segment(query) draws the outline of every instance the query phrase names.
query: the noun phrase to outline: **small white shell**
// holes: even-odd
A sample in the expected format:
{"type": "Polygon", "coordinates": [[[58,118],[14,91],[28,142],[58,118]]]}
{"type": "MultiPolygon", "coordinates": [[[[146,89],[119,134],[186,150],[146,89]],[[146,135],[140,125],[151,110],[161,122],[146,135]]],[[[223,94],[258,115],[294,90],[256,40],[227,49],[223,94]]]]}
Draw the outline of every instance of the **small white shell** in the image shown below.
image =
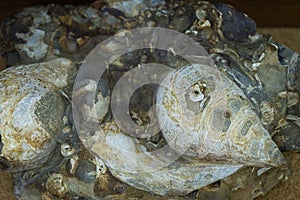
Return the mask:
{"type": "Polygon", "coordinates": [[[64,157],[68,157],[74,154],[75,153],[75,149],[68,144],[64,143],[62,144],[61,145],[61,153],[64,157]]]}
{"type": "Polygon", "coordinates": [[[205,96],[204,95],[201,90],[199,84],[196,84],[194,85],[190,88],[188,93],[189,95],[190,100],[194,102],[199,102],[203,100],[205,96]]]}
{"type": "Polygon", "coordinates": [[[70,171],[69,169],[70,174],[74,175],[76,172],[79,162],[79,156],[77,155],[72,155],[70,159],[70,166],[71,164],[70,171]]]}
{"type": "Polygon", "coordinates": [[[97,176],[98,178],[101,174],[105,174],[107,171],[106,165],[105,164],[100,158],[96,157],[95,158],[96,170],[97,176]]]}
{"type": "Polygon", "coordinates": [[[69,60],[63,59],[58,59],[48,62],[8,68],[0,73],[0,133],[2,138],[3,148],[0,155],[5,158],[10,162],[12,170],[22,170],[39,166],[47,160],[49,156],[56,147],[55,136],[58,132],[63,124],[62,119],[65,108],[65,103],[63,98],[60,94],[60,90],[68,85],[70,76],[70,72],[73,68],[73,64],[69,60]]]}

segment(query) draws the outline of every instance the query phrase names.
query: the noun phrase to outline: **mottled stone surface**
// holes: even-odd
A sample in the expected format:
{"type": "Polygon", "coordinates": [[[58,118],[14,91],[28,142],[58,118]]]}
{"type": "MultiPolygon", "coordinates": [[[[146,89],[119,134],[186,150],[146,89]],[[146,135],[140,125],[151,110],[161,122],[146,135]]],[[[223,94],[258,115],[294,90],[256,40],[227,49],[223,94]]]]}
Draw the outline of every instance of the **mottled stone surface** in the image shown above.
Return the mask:
{"type": "MultiPolygon", "coordinates": [[[[256,111],[260,116],[267,129],[276,134],[276,125],[280,125],[281,118],[285,116],[285,110],[290,114],[288,123],[292,123],[296,128],[297,118],[293,118],[293,115],[299,115],[298,110],[294,110],[295,105],[292,96],[288,96],[288,93],[281,93],[280,100],[277,99],[277,93],[284,89],[284,85],[286,81],[285,76],[279,79],[283,82],[277,85],[278,81],[270,80],[273,84],[267,84],[269,79],[275,76],[279,77],[287,73],[288,82],[287,87],[289,92],[298,90],[297,79],[293,78],[293,73],[298,67],[292,63],[289,63],[289,59],[293,59],[297,55],[285,48],[279,45],[279,59],[278,61],[275,45],[269,37],[255,38],[247,37],[250,36],[255,36],[255,24],[242,14],[234,11],[236,19],[230,15],[226,15],[226,11],[231,7],[222,6],[218,7],[224,16],[224,24],[218,23],[220,18],[218,14],[211,12],[209,16],[204,16],[198,13],[197,17],[200,23],[194,23],[189,31],[199,31],[197,36],[193,38],[201,42],[210,52],[217,55],[214,59],[224,61],[219,63],[219,67],[228,71],[227,75],[238,84],[242,77],[244,82],[239,86],[246,86],[243,89],[248,98],[253,97],[252,102],[256,107],[256,111]],[[257,62],[263,60],[265,55],[261,52],[267,52],[267,58],[262,62],[262,66],[256,70],[258,65],[257,62]],[[287,71],[283,66],[287,64],[291,66],[287,71]],[[264,92],[259,94],[259,89],[264,86],[264,92]],[[265,100],[274,101],[275,105],[265,102],[265,100]],[[231,29],[237,25],[240,25],[241,29],[231,29]],[[243,33],[240,32],[242,28],[247,28],[247,31],[243,33]],[[223,36],[215,31],[223,30],[223,36]],[[270,65],[272,66],[271,73],[267,73],[270,65]],[[213,20],[212,26],[206,17],[213,20]],[[257,77],[256,71],[258,71],[259,77],[257,77]],[[224,40],[227,45],[223,46],[224,40]],[[248,45],[240,44],[244,42],[248,45]],[[232,52],[231,48],[236,50],[232,52]],[[276,112],[273,112],[275,106],[276,112]],[[257,40],[258,42],[250,43],[257,40]],[[239,68],[242,66],[247,68],[239,68]]],[[[54,41],[49,39],[39,30],[35,30],[35,33],[29,34],[25,34],[29,31],[33,32],[33,29],[24,29],[18,34],[12,34],[13,37],[17,36],[21,40],[20,45],[18,40],[14,50],[10,49],[12,44],[7,45],[3,54],[10,65],[14,62],[18,64],[25,62],[31,63],[43,59],[51,59],[57,57],[71,57],[76,54],[75,59],[77,61],[81,59],[84,54],[85,44],[92,44],[85,41],[93,41],[92,45],[87,47],[86,51],[92,47],[99,39],[90,40],[89,36],[94,37],[96,33],[84,32],[82,33],[76,32],[78,27],[76,23],[70,23],[70,19],[64,16],[59,19],[61,23],[65,24],[77,33],[61,31],[54,41]],[[39,40],[42,44],[38,48],[42,49],[37,56],[33,56],[32,51],[26,51],[26,47],[32,47],[31,39],[39,40]],[[49,45],[55,44],[50,49],[43,44],[44,36],[46,41],[51,41],[49,45]],[[88,38],[81,36],[87,34],[88,38]],[[47,54],[44,52],[50,50],[47,54]]],[[[205,196],[210,189],[216,191],[214,187],[219,188],[219,191],[211,193],[210,195],[228,195],[234,197],[239,196],[239,192],[244,195],[244,199],[253,192],[261,192],[255,188],[267,191],[272,184],[269,184],[272,178],[277,179],[275,176],[265,176],[262,180],[269,181],[266,187],[248,185],[234,194],[230,194],[231,189],[237,185],[235,175],[221,182],[221,188],[218,187],[218,183],[211,185],[198,195],[199,199],[203,194],[207,199],[210,196],[205,196]],[[224,183],[228,183],[229,187],[224,187],[224,183]]],[[[111,34],[116,30],[123,28],[122,17],[130,16],[113,9],[108,9],[110,16],[107,18],[108,28],[103,23],[98,31],[102,34],[111,34]]],[[[109,191],[120,193],[124,191],[122,185],[113,179],[110,174],[103,174],[98,180],[98,190],[106,189],[105,194],[109,191]]],[[[148,19],[144,16],[145,21],[136,22],[133,20],[124,25],[125,28],[135,27],[137,22],[139,27],[145,22],[153,23],[162,27],[168,27],[168,19],[171,15],[165,14],[158,12],[154,18],[148,19]]],[[[172,20],[169,27],[176,30],[185,31],[191,24],[187,21],[196,19],[194,15],[181,16],[180,12],[194,13],[192,8],[188,6],[183,11],[178,10],[178,23],[182,23],[181,25],[189,24],[189,26],[177,26],[172,20]]],[[[93,195],[89,189],[91,185],[83,183],[77,184],[76,179],[68,178],[72,186],[77,186],[84,191],[86,195],[93,195]]],[[[28,23],[39,24],[41,29],[49,22],[47,15],[42,18],[37,17],[32,19],[28,19],[28,23]]],[[[133,190],[129,186],[127,195],[135,195],[135,192],[147,198],[148,194],[144,192],[133,190]]],[[[277,140],[282,150],[291,150],[300,148],[296,146],[291,149],[285,149],[288,143],[284,140],[277,140]]],[[[39,192],[37,190],[29,187],[23,195],[35,195],[29,191],[39,192]]],[[[59,170],[67,175],[67,174],[68,164],[59,170]]],[[[36,185],[42,185],[46,181],[44,176],[36,185]]],[[[114,71],[113,75],[118,74],[118,66],[114,66],[114,71]]],[[[253,183],[257,182],[256,175],[250,177],[253,183]]],[[[79,191],[74,187],[71,192],[76,194],[79,191]]],[[[86,28],[85,23],[92,24],[83,20],[82,26],[86,28]]],[[[284,172],[283,175],[278,177],[279,182],[284,176],[284,172]]],[[[12,37],[9,29],[7,37],[12,37]]],[[[49,198],[48,194],[43,194],[45,198],[49,198]]],[[[30,173],[22,175],[26,178],[30,173]]],[[[97,191],[97,195],[100,195],[102,191],[97,191]]],[[[281,175],[274,170],[274,174],[281,175]]],[[[252,174],[245,169],[248,175],[252,174]]],[[[76,158],[70,158],[70,162],[76,158]]],[[[237,177],[243,179],[243,175],[237,177]]],[[[240,181],[241,185],[246,182],[240,181]]],[[[204,3],[202,8],[206,9],[204,3]]],[[[82,157],[84,153],[78,155],[82,157]]],[[[85,13],[86,16],[91,13],[85,13]]],[[[58,24],[54,24],[53,28],[58,24]]],[[[293,134],[297,134],[296,130],[293,134]]]]}

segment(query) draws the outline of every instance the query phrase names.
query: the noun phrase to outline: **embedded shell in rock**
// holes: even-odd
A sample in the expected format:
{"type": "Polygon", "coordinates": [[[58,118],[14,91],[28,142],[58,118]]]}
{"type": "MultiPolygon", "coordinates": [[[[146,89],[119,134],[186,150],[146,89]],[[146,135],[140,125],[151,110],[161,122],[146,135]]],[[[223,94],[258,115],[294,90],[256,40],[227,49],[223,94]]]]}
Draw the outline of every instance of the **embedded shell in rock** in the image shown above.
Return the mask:
{"type": "Polygon", "coordinates": [[[62,120],[65,110],[65,103],[60,90],[69,84],[70,74],[69,74],[73,67],[73,63],[66,59],[58,59],[45,63],[40,63],[8,68],[0,73],[0,103],[0,124],[1,142],[3,146],[0,155],[9,162],[8,168],[12,170],[23,170],[37,167],[47,161],[48,157],[56,147],[56,143],[55,139],[57,134],[60,130],[62,125],[62,120]]]}
{"type": "MultiPolygon", "coordinates": [[[[136,188],[162,195],[172,194],[185,195],[193,191],[225,178],[245,166],[256,166],[260,167],[281,166],[285,164],[285,159],[256,115],[253,108],[243,93],[237,86],[218,71],[210,66],[183,66],[170,73],[163,79],[162,84],[158,89],[156,96],[159,109],[158,117],[164,138],[167,144],[180,155],[184,155],[165,166],[161,167],[159,163],[169,162],[174,152],[169,149],[161,151],[155,147],[153,151],[148,151],[146,144],[122,131],[114,120],[102,124],[102,129],[90,135],[82,131],[79,136],[88,150],[96,154],[103,159],[113,175],[122,181],[136,188]],[[201,96],[199,89],[195,84],[201,85],[206,88],[201,96]],[[199,98],[190,95],[194,90],[198,91],[199,98]]],[[[91,82],[77,89],[81,92],[83,88],[89,88],[91,82]]],[[[76,106],[83,106],[79,102],[74,101],[76,106]]],[[[89,116],[93,116],[92,111],[89,116]]]]}
{"type": "Polygon", "coordinates": [[[242,163],[246,165],[263,166],[280,166],[286,163],[284,158],[267,131],[263,126],[259,118],[254,111],[254,108],[243,93],[241,89],[217,70],[216,66],[199,65],[183,67],[170,74],[162,81],[162,85],[157,92],[157,103],[161,105],[159,110],[158,117],[164,137],[170,146],[176,151],[185,155],[200,159],[217,160],[225,160],[234,163],[242,163]]]}
{"type": "Polygon", "coordinates": [[[46,189],[53,195],[62,198],[68,191],[67,185],[66,184],[63,175],[59,174],[51,174],[48,179],[46,183],[46,189]]]}
{"type": "MultiPolygon", "coordinates": [[[[89,6],[62,6],[54,5],[24,9],[3,21],[0,37],[0,52],[7,67],[44,61],[50,62],[9,68],[0,74],[1,106],[0,110],[1,152],[0,161],[8,161],[12,170],[18,171],[15,175],[15,193],[26,199],[42,199],[46,193],[52,199],[64,198],[69,199],[110,199],[149,198],[170,199],[169,194],[174,196],[187,195],[182,198],[215,199],[252,199],[269,191],[273,186],[287,177],[289,169],[278,166],[284,163],[283,156],[271,139],[271,135],[281,151],[299,151],[299,116],[299,55],[286,47],[276,43],[270,37],[257,34],[254,21],[228,5],[195,0],[183,1],[153,1],[134,0],[123,2],[112,1],[105,3],[97,1],[89,6]],[[175,54],[184,47],[170,36],[148,41],[162,43],[170,41],[173,47],[169,52],[158,49],[141,49],[122,55],[107,67],[99,82],[85,79],[73,92],[72,105],[78,97],[85,100],[74,107],[81,118],[90,122],[80,121],[79,125],[87,128],[86,133],[70,126],[63,129],[63,134],[56,138],[61,126],[61,121],[66,108],[60,90],[69,84],[69,70],[72,66],[71,62],[64,59],[49,61],[54,58],[64,57],[81,62],[98,43],[122,30],[143,27],[161,27],[176,30],[193,39],[204,48],[216,65],[214,70],[202,65],[198,70],[175,54]],[[136,125],[146,127],[150,124],[153,104],[158,103],[162,105],[164,117],[158,116],[160,132],[150,137],[136,138],[124,131],[113,115],[111,102],[122,99],[122,95],[113,95],[121,76],[132,81],[119,93],[130,97],[128,117],[136,125]],[[143,86],[130,96],[126,89],[140,81],[135,74],[128,76],[133,68],[137,72],[149,63],[164,63],[174,70],[167,76],[162,78],[165,88],[149,85],[143,86]],[[155,170],[142,171],[158,160],[154,153],[166,146],[171,147],[167,153],[182,154],[175,161],[155,170]],[[196,138],[186,150],[184,142],[189,134],[196,138]],[[57,154],[49,162],[45,162],[54,150],[57,154]],[[102,131],[95,131],[90,125],[95,123],[102,131]],[[50,174],[59,176],[52,183],[50,174]],[[93,99],[88,99],[88,95],[94,92],[93,99]],[[97,117],[88,114],[95,111],[97,117]],[[138,174],[133,169],[142,169],[138,174]],[[169,124],[162,123],[166,118],[169,124]],[[25,120],[21,121],[20,112],[25,120]]],[[[127,40],[123,43],[111,43],[105,51],[117,50],[128,45],[127,40]]],[[[130,39],[132,35],[121,32],[122,38],[130,39]]],[[[161,75],[150,73],[152,77],[161,75]]],[[[93,75],[92,71],[84,75],[93,75]]],[[[162,156],[161,162],[167,157],[162,156]]],[[[66,110],[69,115],[71,110],[66,110]]]]}

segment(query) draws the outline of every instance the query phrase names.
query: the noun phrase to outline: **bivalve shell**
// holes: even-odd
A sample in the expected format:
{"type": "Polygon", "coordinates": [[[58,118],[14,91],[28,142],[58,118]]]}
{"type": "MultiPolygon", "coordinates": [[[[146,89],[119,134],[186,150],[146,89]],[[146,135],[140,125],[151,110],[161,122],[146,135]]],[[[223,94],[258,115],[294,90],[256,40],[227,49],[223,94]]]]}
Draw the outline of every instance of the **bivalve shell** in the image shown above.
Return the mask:
{"type": "Polygon", "coordinates": [[[39,166],[47,161],[48,157],[56,147],[56,143],[55,139],[57,134],[63,126],[62,120],[65,110],[65,100],[59,91],[69,84],[69,80],[73,65],[71,61],[64,59],[57,59],[52,61],[28,65],[9,68],[0,73],[0,132],[3,145],[0,155],[6,159],[11,164],[10,169],[15,171],[33,168],[39,166]]]}

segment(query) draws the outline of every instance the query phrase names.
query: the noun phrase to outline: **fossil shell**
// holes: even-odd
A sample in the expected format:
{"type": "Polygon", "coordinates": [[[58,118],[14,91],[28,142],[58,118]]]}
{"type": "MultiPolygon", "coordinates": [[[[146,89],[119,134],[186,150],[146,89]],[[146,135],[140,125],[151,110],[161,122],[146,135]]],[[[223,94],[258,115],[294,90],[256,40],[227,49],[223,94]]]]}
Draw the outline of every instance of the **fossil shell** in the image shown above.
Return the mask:
{"type": "Polygon", "coordinates": [[[161,105],[159,110],[158,117],[164,137],[172,148],[179,153],[203,159],[214,160],[226,160],[232,162],[242,163],[248,165],[265,166],[263,165],[279,166],[285,163],[283,156],[263,126],[244,94],[235,84],[225,77],[221,75],[221,73],[210,66],[200,65],[202,66],[189,66],[181,68],[169,74],[163,81],[157,93],[157,103],[161,105]],[[202,95],[199,85],[204,86],[202,95]]]}
{"type": "Polygon", "coordinates": [[[12,170],[22,170],[37,167],[46,161],[48,157],[56,147],[55,139],[62,126],[62,120],[65,109],[65,102],[59,91],[69,84],[70,72],[73,67],[73,63],[65,59],[58,59],[45,63],[40,63],[15,67],[9,68],[0,73],[0,131],[3,147],[0,155],[10,162],[12,170]]]}
{"type": "MultiPolygon", "coordinates": [[[[249,199],[267,191],[285,177],[281,168],[272,168],[264,172],[254,167],[242,167],[246,165],[262,166],[267,165],[278,165],[282,163],[281,154],[276,157],[273,152],[278,152],[266,130],[270,131],[283,151],[299,150],[299,75],[299,57],[296,53],[283,46],[277,44],[268,37],[256,34],[255,23],[245,15],[224,4],[198,1],[152,1],[134,0],[126,2],[96,2],[90,6],[64,6],[53,5],[26,9],[8,18],[2,27],[0,37],[1,54],[8,67],[41,60],[45,61],[60,57],[66,57],[79,62],[97,43],[123,29],[131,29],[143,26],[156,26],[168,28],[183,32],[204,46],[216,63],[222,75],[211,69],[203,68],[209,71],[210,77],[198,78],[205,72],[184,73],[188,67],[179,69],[164,80],[165,85],[169,85],[170,79],[175,80],[180,84],[182,79],[182,87],[161,87],[157,99],[161,105],[167,108],[160,117],[160,123],[164,136],[171,147],[184,156],[165,168],[143,173],[133,173],[129,168],[146,167],[154,157],[146,150],[145,141],[134,139],[120,130],[114,122],[110,122],[111,115],[110,106],[111,94],[104,91],[111,87],[116,80],[110,80],[109,84],[92,82],[88,84],[86,90],[101,88],[95,99],[95,107],[82,107],[81,111],[84,117],[90,117],[88,113],[95,109],[98,117],[96,123],[105,121],[106,130],[102,136],[107,145],[103,146],[95,143],[97,135],[89,132],[85,135],[94,137],[82,138],[90,143],[89,148],[100,154],[108,169],[102,164],[83,165],[93,155],[85,151],[71,155],[73,151],[64,145],[48,145],[38,143],[39,147],[48,146],[43,149],[32,149],[32,162],[20,158],[23,153],[14,160],[9,157],[15,144],[22,147],[20,143],[14,143],[22,139],[15,139],[15,131],[10,135],[6,132],[0,134],[0,154],[12,164],[14,169],[25,169],[25,176],[29,176],[29,182],[38,180],[33,184],[25,188],[34,188],[34,192],[44,192],[39,176],[32,177],[36,171],[43,171],[37,175],[42,175],[54,169],[65,179],[69,190],[67,198],[77,198],[98,199],[104,195],[106,199],[125,199],[141,197],[151,199],[156,198],[153,194],[162,194],[183,195],[193,191],[192,196],[202,199],[214,198],[249,199]],[[128,187],[121,197],[104,193],[95,193],[95,187],[102,191],[111,190],[112,178],[103,172],[112,173],[115,177],[136,188],[149,191],[149,193],[128,187]],[[45,161],[53,149],[57,150],[59,160],[71,165],[69,174],[66,166],[60,167],[59,162],[46,162],[47,169],[37,167],[45,161]],[[179,133],[184,132],[187,139],[197,137],[198,140],[188,140],[187,145],[178,146],[174,138],[181,139],[173,130],[177,130],[176,122],[183,123],[179,133]],[[114,151],[115,146],[130,150],[128,154],[114,151]],[[129,153],[140,152],[145,154],[144,161],[129,153]],[[184,92],[175,95],[169,93],[172,89],[184,92]],[[223,90],[228,90],[229,97],[222,98],[223,90]],[[206,128],[213,134],[204,134],[202,128],[206,128]],[[192,81],[183,78],[192,76],[192,81]],[[216,181],[213,185],[218,187],[206,186],[216,181]],[[254,151],[256,146],[262,151],[254,151]],[[125,166],[128,161],[133,165],[125,166]],[[198,125],[192,130],[192,124],[198,125]],[[26,170],[37,166],[35,170],[26,170]],[[129,169],[124,171],[122,167],[129,169]],[[95,185],[95,179],[99,184],[95,185]]],[[[113,79],[122,74],[131,59],[137,64],[154,62],[155,54],[147,54],[140,58],[141,51],[128,54],[115,62],[112,72],[108,78],[113,79]]],[[[57,99],[61,99],[57,87],[48,86],[48,76],[42,76],[36,80],[38,74],[26,69],[22,74],[31,74],[31,80],[39,83],[57,95],[57,99]]],[[[78,139],[65,141],[66,137],[70,138],[71,127],[66,127],[63,131],[62,141],[77,149],[78,139]]],[[[15,103],[11,100],[2,101],[3,96],[8,99],[22,98],[25,93],[12,92],[12,98],[1,91],[0,101],[15,103]]],[[[58,196],[63,195],[66,191],[63,186],[60,194],[56,192],[65,184],[55,184],[47,189],[58,196]]],[[[139,106],[131,115],[139,124],[143,124],[139,106]]],[[[160,148],[165,142],[160,133],[157,140],[160,144],[151,149],[160,148]]],[[[29,190],[23,199],[31,199],[33,192],[29,190]]],[[[19,76],[13,79],[13,83],[24,80],[19,76]]],[[[55,141],[55,133],[50,133],[49,140],[55,141]]],[[[0,131],[8,129],[0,122],[0,131]]],[[[45,103],[45,107],[54,108],[53,104],[45,103]]],[[[44,128],[36,117],[37,126],[44,128]]],[[[165,197],[160,196],[159,199],[170,199],[169,195],[165,197]]],[[[11,103],[5,107],[16,108],[11,103]]],[[[11,126],[10,120],[6,120],[6,125],[11,126]]],[[[184,66],[172,63],[172,67],[184,66]]],[[[35,91],[40,92],[37,87],[28,92],[35,91]]],[[[52,69],[55,73],[63,69],[52,69]]],[[[0,111],[0,115],[9,118],[0,111]]],[[[165,54],[167,60],[172,58],[165,54]]],[[[63,76],[64,71],[57,76],[63,76]]]]}
{"type": "Polygon", "coordinates": [[[163,134],[169,146],[180,154],[184,153],[185,157],[177,160],[167,166],[148,171],[146,166],[153,166],[153,160],[160,160],[154,153],[148,152],[142,143],[122,132],[114,121],[103,124],[102,130],[87,138],[82,137],[87,148],[101,157],[105,162],[114,176],[126,183],[140,189],[163,195],[172,193],[182,195],[215,182],[232,174],[245,165],[254,166],[276,166],[283,165],[285,161],[281,153],[264,128],[243,92],[232,82],[211,66],[200,65],[202,66],[186,66],[171,72],[166,76],[157,92],[158,117],[163,134]],[[137,168],[146,170],[144,172],[134,173],[137,168]],[[210,160],[208,162],[202,159],[210,160]]]}
{"type": "Polygon", "coordinates": [[[104,131],[97,133],[89,138],[86,142],[90,150],[100,155],[103,160],[108,167],[113,176],[126,183],[136,188],[152,192],[156,194],[164,195],[171,194],[184,195],[204,186],[208,185],[220,179],[222,179],[232,174],[242,167],[244,165],[238,164],[215,164],[204,162],[200,162],[197,160],[189,160],[179,159],[167,166],[150,171],[137,173],[133,171],[138,168],[147,170],[147,166],[152,165],[153,164],[152,160],[156,160],[155,154],[151,154],[150,152],[146,152],[145,147],[132,137],[128,136],[120,130],[114,122],[108,122],[104,124],[104,131]],[[106,145],[95,141],[103,141],[103,133],[106,145]],[[144,153],[142,157],[137,156],[138,153],[144,153]],[[132,167],[132,173],[130,170],[130,164],[132,167]],[[123,149],[118,149],[121,145],[123,149]]]}
{"type": "Polygon", "coordinates": [[[61,145],[61,152],[62,156],[66,157],[70,157],[71,156],[75,153],[75,149],[68,144],[64,143],[62,144],[61,145]]]}
{"type": "Polygon", "coordinates": [[[46,183],[46,189],[53,195],[61,198],[62,197],[68,192],[68,188],[63,176],[63,175],[53,173],[55,174],[51,174],[46,183]]]}

